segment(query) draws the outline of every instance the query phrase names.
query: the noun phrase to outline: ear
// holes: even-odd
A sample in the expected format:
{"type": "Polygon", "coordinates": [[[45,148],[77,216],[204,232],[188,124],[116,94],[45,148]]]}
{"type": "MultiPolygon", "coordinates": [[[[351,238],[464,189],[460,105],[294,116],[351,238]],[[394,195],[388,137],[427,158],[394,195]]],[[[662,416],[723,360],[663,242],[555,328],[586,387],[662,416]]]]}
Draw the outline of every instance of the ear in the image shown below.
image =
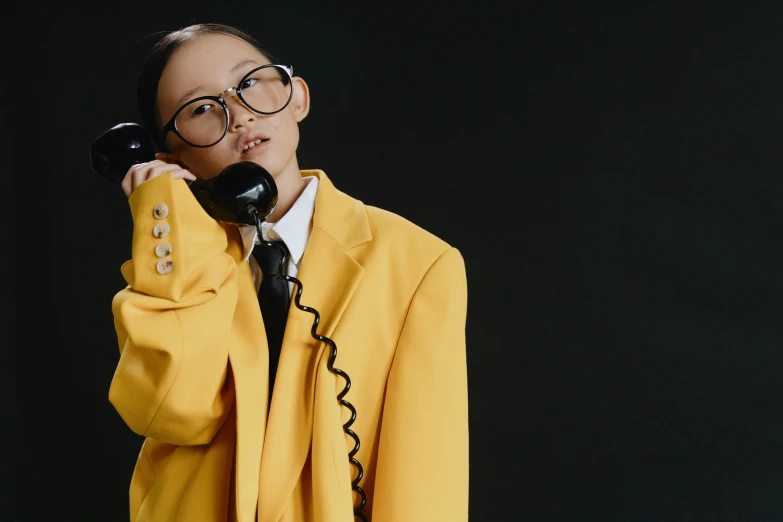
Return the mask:
{"type": "Polygon", "coordinates": [[[294,77],[292,81],[293,85],[293,92],[290,106],[297,122],[301,122],[308,115],[310,107],[310,98],[308,85],[306,83],[301,77],[294,77]]]}

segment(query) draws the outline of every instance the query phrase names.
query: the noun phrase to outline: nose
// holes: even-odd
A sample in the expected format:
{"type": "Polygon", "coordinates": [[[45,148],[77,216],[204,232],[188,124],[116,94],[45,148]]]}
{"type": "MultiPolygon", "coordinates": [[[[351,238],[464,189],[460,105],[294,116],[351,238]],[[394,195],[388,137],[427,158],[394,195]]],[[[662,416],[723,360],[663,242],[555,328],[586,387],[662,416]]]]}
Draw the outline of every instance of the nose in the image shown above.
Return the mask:
{"type": "Polygon", "coordinates": [[[244,103],[234,91],[223,95],[229,112],[232,130],[245,126],[250,122],[254,121],[256,116],[254,112],[248,107],[244,103]]]}

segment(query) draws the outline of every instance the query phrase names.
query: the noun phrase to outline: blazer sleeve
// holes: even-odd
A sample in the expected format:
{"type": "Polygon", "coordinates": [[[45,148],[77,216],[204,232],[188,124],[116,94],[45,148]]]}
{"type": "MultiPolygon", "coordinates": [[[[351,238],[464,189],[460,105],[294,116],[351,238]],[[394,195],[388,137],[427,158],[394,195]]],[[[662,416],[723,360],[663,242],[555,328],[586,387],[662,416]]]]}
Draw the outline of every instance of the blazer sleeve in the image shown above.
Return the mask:
{"type": "Polygon", "coordinates": [[[175,180],[170,173],[144,182],[129,197],[134,226],[131,260],[122,265],[122,274],[129,286],[114,296],[111,306],[121,354],[109,390],[109,400],[126,424],[137,434],[171,444],[182,445],[209,443],[222,425],[230,410],[234,400],[229,371],[226,339],[229,334],[238,293],[236,263],[227,252],[227,232],[201,208],[184,180],[175,180]]]}
{"type": "Polygon", "coordinates": [[[467,286],[464,260],[457,249],[451,248],[436,260],[421,282],[412,300],[389,374],[381,428],[372,511],[372,522],[459,522],[468,520],[468,403],[465,332],[467,305],[467,286]]]}

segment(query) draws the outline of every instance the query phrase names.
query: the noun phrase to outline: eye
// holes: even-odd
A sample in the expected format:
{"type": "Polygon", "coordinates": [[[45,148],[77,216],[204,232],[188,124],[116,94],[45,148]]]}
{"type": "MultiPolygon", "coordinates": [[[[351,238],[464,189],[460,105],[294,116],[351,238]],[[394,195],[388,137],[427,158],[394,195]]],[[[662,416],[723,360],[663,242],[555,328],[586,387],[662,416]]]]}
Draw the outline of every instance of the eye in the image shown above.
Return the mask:
{"type": "Polygon", "coordinates": [[[243,89],[251,87],[257,82],[257,79],[253,78],[249,78],[245,80],[244,80],[240,86],[240,89],[243,89]]]}
{"type": "Polygon", "coordinates": [[[203,104],[194,108],[194,109],[191,113],[191,117],[196,117],[201,115],[205,113],[214,107],[214,105],[212,104],[203,104]]]}

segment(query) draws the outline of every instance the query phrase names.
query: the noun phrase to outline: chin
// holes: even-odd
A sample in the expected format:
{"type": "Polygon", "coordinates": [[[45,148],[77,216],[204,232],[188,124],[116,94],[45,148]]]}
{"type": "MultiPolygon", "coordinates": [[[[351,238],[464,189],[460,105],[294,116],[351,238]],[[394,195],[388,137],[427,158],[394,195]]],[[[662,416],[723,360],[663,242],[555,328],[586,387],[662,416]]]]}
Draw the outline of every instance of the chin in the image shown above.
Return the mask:
{"type": "Polygon", "coordinates": [[[274,179],[277,179],[285,169],[277,162],[272,159],[256,158],[246,160],[256,164],[260,166],[266,170],[274,179]]]}

